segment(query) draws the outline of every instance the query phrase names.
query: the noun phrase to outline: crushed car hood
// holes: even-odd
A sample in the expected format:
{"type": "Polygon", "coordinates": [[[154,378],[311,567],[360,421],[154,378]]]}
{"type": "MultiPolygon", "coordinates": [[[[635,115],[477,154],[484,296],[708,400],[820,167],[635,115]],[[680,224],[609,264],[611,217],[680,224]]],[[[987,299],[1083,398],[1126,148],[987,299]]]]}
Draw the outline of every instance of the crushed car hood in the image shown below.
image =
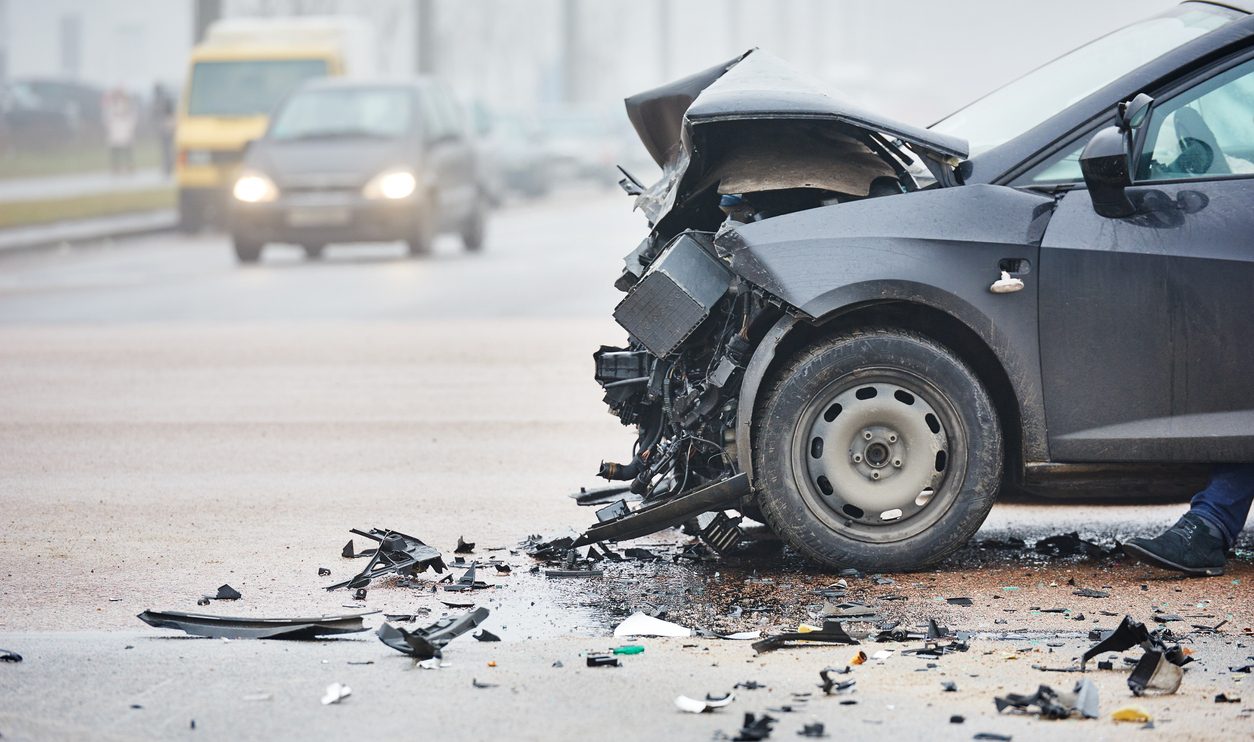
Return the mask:
{"type": "Polygon", "coordinates": [[[628,116],[649,154],[663,169],[663,178],[640,197],[637,204],[655,224],[684,194],[685,187],[694,187],[703,175],[718,169],[719,163],[701,160],[722,148],[698,146],[711,138],[719,125],[740,122],[783,123],[796,122],[829,125],[835,138],[860,131],[897,140],[934,170],[935,165],[951,168],[968,155],[968,144],[962,139],[907,124],[865,110],[827,89],[822,82],[762,51],[752,50],[736,58],[674,82],[630,97],[625,102],[628,116]]]}

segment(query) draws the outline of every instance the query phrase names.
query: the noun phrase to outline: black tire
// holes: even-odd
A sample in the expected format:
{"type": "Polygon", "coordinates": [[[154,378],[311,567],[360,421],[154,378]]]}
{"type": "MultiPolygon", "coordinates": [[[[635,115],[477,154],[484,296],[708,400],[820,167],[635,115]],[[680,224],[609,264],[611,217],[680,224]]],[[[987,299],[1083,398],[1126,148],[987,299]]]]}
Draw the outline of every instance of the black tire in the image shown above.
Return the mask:
{"type": "Polygon", "coordinates": [[[428,198],[424,204],[416,208],[414,212],[413,222],[410,229],[410,235],[406,240],[410,257],[416,257],[426,256],[431,253],[436,234],[435,216],[429,205],[432,199],[428,198]]]}
{"type": "Polygon", "coordinates": [[[820,341],[785,364],[773,377],[755,417],[753,444],[757,500],[767,524],[799,552],[828,569],[855,568],[868,571],[907,571],[927,567],[958,549],[977,531],[995,502],[1002,477],[1003,449],[999,422],[988,394],[974,373],[947,348],[921,335],[894,329],[871,329],[820,341]]]}
{"type": "Polygon", "coordinates": [[[258,241],[247,239],[239,235],[232,235],[232,240],[234,251],[240,263],[251,264],[259,261],[264,245],[264,244],[258,241]]]}
{"type": "Polygon", "coordinates": [[[205,227],[206,221],[205,205],[203,198],[198,198],[195,194],[180,190],[178,196],[178,230],[185,234],[197,234],[205,227]]]}
{"type": "Polygon", "coordinates": [[[302,248],[308,260],[319,260],[323,257],[326,246],[325,244],[318,243],[302,244],[302,248]]]}
{"type": "Polygon", "coordinates": [[[469,252],[479,252],[483,249],[486,233],[487,209],[482,196],[475,206],[472,214],[463,226],[460,235],[465,249],[469,252]]]}

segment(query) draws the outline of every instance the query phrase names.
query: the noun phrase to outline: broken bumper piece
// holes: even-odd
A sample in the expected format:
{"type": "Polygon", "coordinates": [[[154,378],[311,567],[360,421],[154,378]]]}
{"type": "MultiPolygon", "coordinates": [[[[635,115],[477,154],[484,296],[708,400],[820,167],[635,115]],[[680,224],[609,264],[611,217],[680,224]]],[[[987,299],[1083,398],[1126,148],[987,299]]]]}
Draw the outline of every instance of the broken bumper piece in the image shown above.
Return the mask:
{"type": "Polygon", "coordinates": [[[679,525],[690,519],[703,513],[737,507],[741,498],[749,492],[749,484],[747,476],[741,473],[718,482],[712,483],[655,504],[646,504],[624,515],[594,525],[576,540],[572,546],[578,547],[603,541],[614,542],[636,538],[679,525]]]}
{"type": "Polygon", "coordinates": [[[409,631],[384,623],[377,631],[378,638],[386,645],[398,651],[422,660],[442,657],[442,650],[450,641],[480,625],[489,615],[488,609],[481,607],[461,616],[445,618],[425,628],[409,631]]]}
{"type": "Polygon", "coordinates": [[[349,580],[329,586],[327,590],[365,587],[375,578],[392,573],[411,576],[424,572],[429,566],[438,573],[443,572],[445,568],[441,553],[418,539],[392,530],[372,529],[368,532],[351,528],[352,533],[377,541],[379,545],[377,549],[353,553],[351,539],[342,552],[344,557],[353,558],[370,554],[371,560],[360,573],[349,580]]]}
{"type": "Polygon", "coordinates": [[[137,615],[139,619],[154,627],[176,629],[192,635],[213,638],[238,639],[277,639],[306,640],[330,635],[355,633],[367,630],[362,621],[363,617],[379,612],[308,618],[251,618],[196,614],[173,611],[153,611],[149,610],[137,615]]]}

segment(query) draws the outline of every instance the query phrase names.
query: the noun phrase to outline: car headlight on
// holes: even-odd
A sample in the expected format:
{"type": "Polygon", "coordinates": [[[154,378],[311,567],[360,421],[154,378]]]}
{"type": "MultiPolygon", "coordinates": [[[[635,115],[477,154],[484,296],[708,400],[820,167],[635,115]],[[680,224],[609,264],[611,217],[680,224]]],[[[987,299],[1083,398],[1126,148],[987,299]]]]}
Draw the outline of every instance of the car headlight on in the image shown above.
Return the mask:
{"type": "Polygon", "coordinates": [[[371,179],[363,189],[363,195],[370,199],[378,199],[397,200],[407,198],[417,190],[417,180],[415,175],[412,171],[404,169],[397,169],[383,172],[371,179]]]}
{"type": "Polygon", "coordinates": [[[260,203],[274,201],[278,195],[278,189],[272,180],[263,174],[245,172],[236,181],[233,188],[233,195],[236,200],[246,203],[260,203]]]}

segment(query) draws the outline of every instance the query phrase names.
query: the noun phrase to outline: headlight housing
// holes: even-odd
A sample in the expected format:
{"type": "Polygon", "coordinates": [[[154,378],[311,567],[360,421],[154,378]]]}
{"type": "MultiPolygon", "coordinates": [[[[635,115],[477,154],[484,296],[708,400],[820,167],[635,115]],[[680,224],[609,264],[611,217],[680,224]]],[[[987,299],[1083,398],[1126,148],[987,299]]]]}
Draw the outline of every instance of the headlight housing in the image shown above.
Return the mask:
{"type": "Polygon", "coordinates": [[[278,196],[278,188],[270,178],[263,174],[256,172],[244,172],[237,179],[233,188],[233,195],[236,200],[246,203],[262,203],[274,201],[278,196]]]}
{"type": "Polygon", "coordinates": [[[363,196],[369,199],[398,200],[407,198],[414,194],[417,188],[417,180],[413,171],[406,169],[395,169],[382,172],[370,180],[363,189],[363,196]]]}

